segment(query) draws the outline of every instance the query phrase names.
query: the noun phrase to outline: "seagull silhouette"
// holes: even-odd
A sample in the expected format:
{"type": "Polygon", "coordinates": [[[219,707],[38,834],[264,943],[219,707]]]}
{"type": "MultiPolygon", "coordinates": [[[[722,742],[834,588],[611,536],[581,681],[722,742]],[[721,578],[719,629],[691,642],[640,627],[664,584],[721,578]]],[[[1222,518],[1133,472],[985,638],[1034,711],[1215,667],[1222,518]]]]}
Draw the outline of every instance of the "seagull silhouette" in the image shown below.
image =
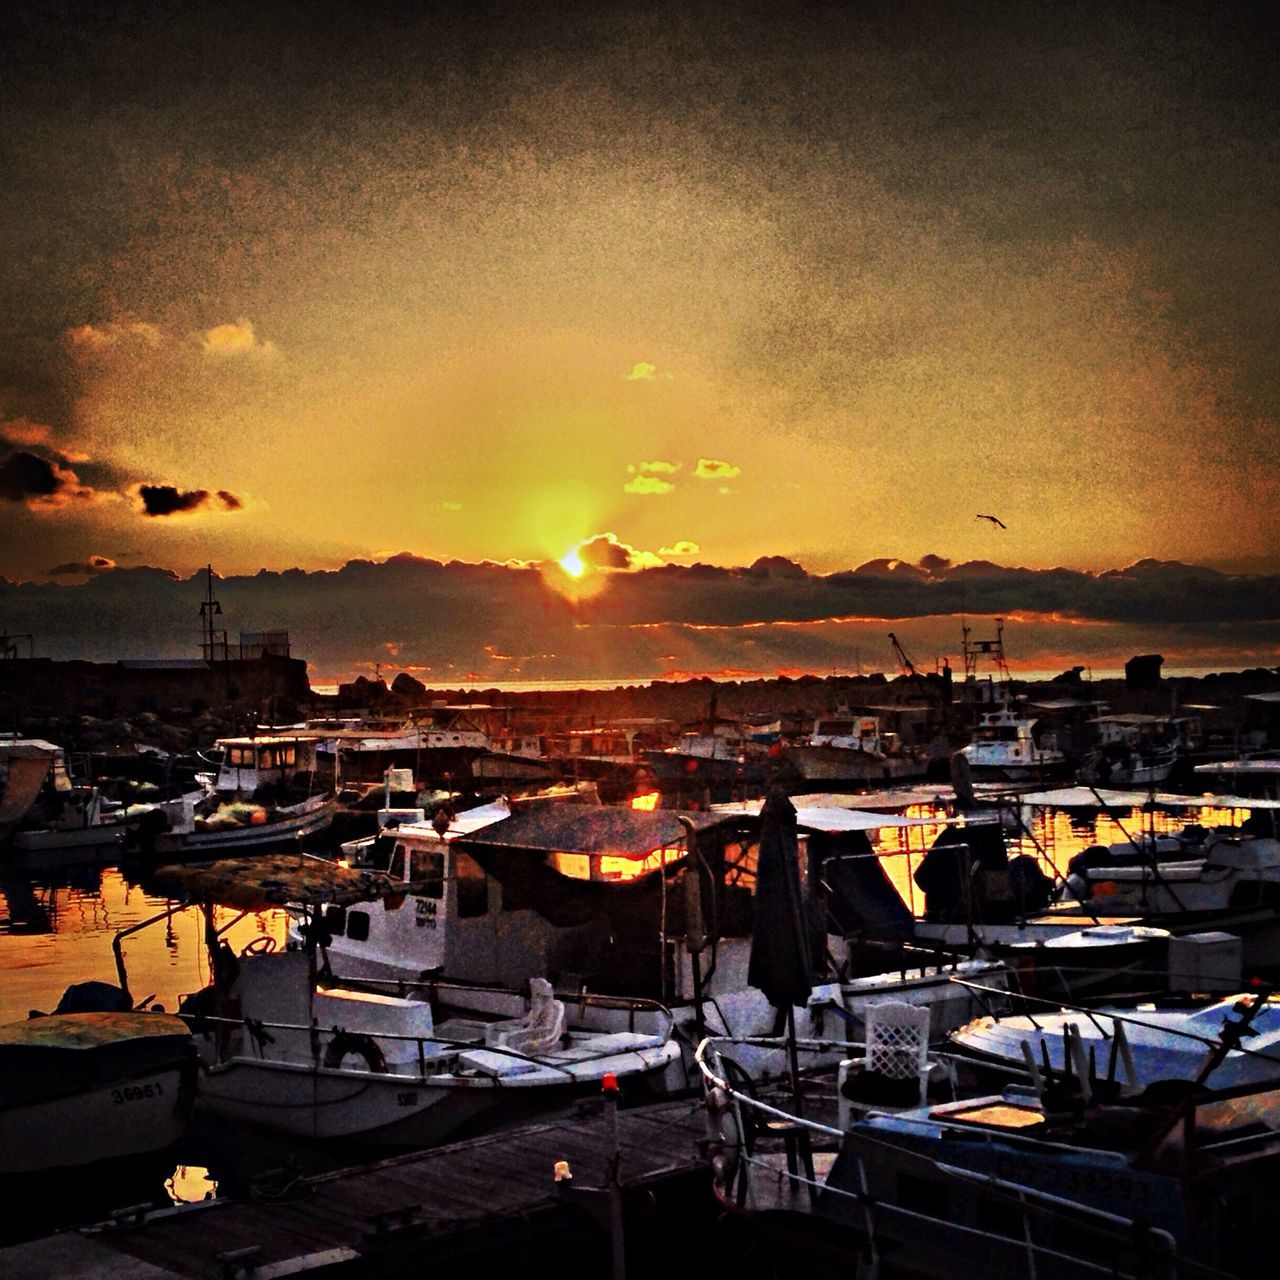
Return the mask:
{"type": "Polygon", "coordinates": [[[975,518],[989,521],[1002,529],[1007,529],[1007,526],[999,519],[993,515],[978,513],[975,518]]]}

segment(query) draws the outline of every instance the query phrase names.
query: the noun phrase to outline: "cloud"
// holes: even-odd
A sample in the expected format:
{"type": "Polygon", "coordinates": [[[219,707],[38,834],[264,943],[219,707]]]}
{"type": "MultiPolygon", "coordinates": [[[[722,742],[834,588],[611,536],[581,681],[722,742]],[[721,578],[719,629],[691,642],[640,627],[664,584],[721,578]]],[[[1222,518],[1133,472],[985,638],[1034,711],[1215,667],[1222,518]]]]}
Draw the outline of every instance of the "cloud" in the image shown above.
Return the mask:
{"type": "Polygon", "coordinates": [[[710,479],[725,480],[737,478],[741,473],[741,468],[726,461],[704,458],[699,458],[694,473],[699,479],[710,479]]]}
{"type": "Polygon", "coordinates": [[[583,563],[591,568],[626,569],[632,568],[634,549],[618,539],[615,534],[609,532],[597,535],[579,545],[578,554],[583,563]]]}
{"type": "Polygon", "coordinates": [[[680,470],[681,463],[662,460],[651,460],[627,465],[628,474],[644,474],[667,475],[674,474],[680,470]]]}
{"type": "Polygon", "coordinates": [[[243,499],[230,491],[220,490],[213,493],[205,489],[183,491],[172,485],[143,484],[138,487],[137,493],[143,504],[143,514],[149,517],[162,517],[191,512],[208,507],[220,507],[228,512],[243,509],[243,499]]]}
{"type": "Polygon", "coordinates": [[[442,510],[453,512],[461,511],[463,508],[463,504],[459,502],[449,501],[444,501],[440,504],[442,510]]]}
{"type": "Polygon", "coordinates": [[[661,548],[660,555],[667,557],[682,557],[695,555],[699,553],[700,547],[698,543],[688,540],[678,540],[670,546],[661,548]]]}
{"type": "Polygon", "coordinates": [[[85,576],[90,577],[116,569],[116,562],[106,556],[93,555],[83,562],[69,562],[61,564],[46,570],[46,575],[51,577],[66,576],[85,576]]]}
{"type": "Polygon", "coordinates": [[[151,323],[136,321],[115,320],[99,325],[88,323],[68,329],[65,335],[67,342],[73,353],[79,356],[94,356],[113,351],[144,351],[157,349],[163,341],[163,333],[159,327],[151,323]]]}
{"type": "Polygon", "coordinates": [[[36,446],[55,456],[61,464],[89,462],[89,456],[83,452],[56,444],[53,429],[45,423],[25,418],[17,418],[0,423],[0,440],[19,447],[36,446]]]}
{"type": "MultiPolygon", "coordinates": [[[[1063,667],[1083,661],[1115,668],[1133,653],[1163,652],[1168,663],[1275,666],[1280,658],[1280,575],[1228,575],[1197,565],[1148,560],[1100,574],[1063,569],[1031,570],[980,562],[953,565],[932,576],[905,560],[872,561],[878,571],[813,574],[778,556],[745,567],[669,564],[648,568],[651,556],[604,532],[583,544],[582,559],[602,569],[585,577],[600,589],[571,597],[555,592],[543,568],[439,561],[404,554],[382,563],[360,559],[334,571],[276,571],[220,579],[218,593],[232,625],[255,630],[287,617],[295,650],[313,663],[319,679],[385,658],[387,637],[399,637],[401,663],[432,667],[445,689],[452,687],[444,672],[470,672],[488,644],[495,654],[556,655],[523,664],[525,678],[653,679],[670,670],[701,672],[743,667],[744,641],[755,640],[752,664],[764,671],[824,672],[847,665],[854,646],[892,672],[886,631],[895,630],[910,653],[957,653],[962,619],[1006,619],[1005,641],[1014,664],[1063,667]]],[[[0,583],[0,613],[13,630],[36,633],[48,656],[105,659],[189,652],[191,604],[205,593],[202,575],[182,579],[159,568],[119,568],[51,584],[0,583]]]]}
{"type": "Polygon", "coordinates": [[[657,476],[649,475],[637,475],[623,485],[624,492],[640,495],[661,495],[671,492],[675,487],[672,483],[657,476]]]}
{"type": "Polygon", "coordinates": [[[89,501],[97,496],[92,487],[81,484],[78,476],[56,459],[45,458],[25,449],[10,452],[0,462],[0,500],[15,503],[24,503],[32,510],[60,507],[71,501],[89,501]]]}
{"type": "Polygon", "coordinates": [[[205,331],[200,338],[202,349],[207,358],[218,360],[251,357],[262,359],[273,357],[277,351],[273,343],[260,341],[255,332],[253,323],[245,318],[236,322],[217,325],[205,331]]]}

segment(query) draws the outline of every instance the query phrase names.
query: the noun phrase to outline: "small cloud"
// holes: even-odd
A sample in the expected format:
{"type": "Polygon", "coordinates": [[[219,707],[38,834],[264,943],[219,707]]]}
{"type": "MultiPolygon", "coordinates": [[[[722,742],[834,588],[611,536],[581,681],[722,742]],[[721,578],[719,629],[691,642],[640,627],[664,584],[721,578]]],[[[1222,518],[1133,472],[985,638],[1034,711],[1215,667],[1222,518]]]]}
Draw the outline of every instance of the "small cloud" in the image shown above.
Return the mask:
{"type": "Polygon", "coordinates": [[[661,548],[660,554],[665,557],[685,557],[699,554],[701,549],[698,543],[688,540],[678,540],[671,546],[661,548]]]}
{"type": "Polygon", "coordinates": [[[741,475],[741,468],[726,461],[704,458],[699,458],[694,474],[701,479],[709,479],[728,480],[736,478],[741,475]]]}
{"type": "Polygon", "coordinates": [[[383,646],[387,653],[392,657],[399,657],[400,653],[400,646],[397,642],[389,641],[385,641],[383,646]]]}
{"type": "Polygon", "coordinates": [[[143,514],[149,517],[162,517],[197,511],[203,508],[216,505],[227,511],[239,510],[245,505],[239,496],[229,491],[221,490],[213,493],[205,489],[183,491],[172,485],[144,485],[139,486],[137,493],[143,504],[143,514]]]}
{"type": "Polygon", "coordinates": [[[734,492],[731,488],[722,485],[718,487],[718,493],[721,495],[729,495],[734,492]]]}
{"type": "Polygon", "coordinates": [[[646,361],[641,361],[636,363],[628,373],[623,376],[626,381],[654,381],[658,373],[655,365],[646,361]]]}
{"type": "Polygon", "coordinates": [[[444,501],[440,504],[442,510],[453,512],[461,511],[463,508],[461,502],[448,501],[444,501]]]}
{"type": "Polygon", "coordinates": [[[25,503],[30,509],[55,508],[77,500],[93,500],[97,495],[91,487],[81,484],[77,475],[57,460],[42,457],[26,449],[12,451],[0,461],[0,500],[16,503],[25,503]]]}
{"type": "Polygon", "coordinates": [[[79,355],[99,355],[114,350],[153,350],[159,347],[163,340],[163,333],[158,326],[146,322],[117,320],[98,325],[90,323],[68,329],[65,336],[73,352],[79,355]]]}
{"type": "Polygon", "coordinates": [[[671,492],[675,486],[670,482],[653,475],[636,475],[623,486],[624,492],[640,495],[661,495],[671,492]]]}
{"type": "Polygon", "coordinates": [[[681,463],[662,460],[654,460],[650,461],[642,461],[636,464],[628,464],[627,470],[629,474],[672,475],[679,471],[681,463]]]}
{"type": "Polygon", "coordinates": [[[217,360],[222,360],[245,357],[269,358],[275,354],[277,348],[270,342],[263,342],[258,339],[252,322],[245,318],[236,322],[217,325],[205,331],[200,338],[202,349],[206,357],[217,360]]]}
{"type": "Polygon", "coordinates": [[[51,577],[64,576],[95,576],[116,568],[116,563],[110,558],[98,555],[93,555],[83,562],[69,562],[61,564],[46,570],[46,575],[51,577]]]}
{"type": "Polygon", "coordinates": [[[611,531],[593,537],[579,544],[577,554],[584,565],[593,568],[627,569],[632,566],[633,548],[622,542],[611,531]]]}

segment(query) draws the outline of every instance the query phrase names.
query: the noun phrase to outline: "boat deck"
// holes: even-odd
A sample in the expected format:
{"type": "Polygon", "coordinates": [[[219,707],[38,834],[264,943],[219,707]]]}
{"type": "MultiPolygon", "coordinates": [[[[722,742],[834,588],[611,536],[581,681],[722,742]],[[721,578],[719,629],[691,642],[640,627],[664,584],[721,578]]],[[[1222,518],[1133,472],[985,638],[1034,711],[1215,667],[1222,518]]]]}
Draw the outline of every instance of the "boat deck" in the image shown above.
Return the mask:
{"type": "MultiPolygon", "coordinates": [[[[424,1261],[489,1251],[583,1227],[607,1250],[607,1234],[579,1204],[569,1204],[553,1178],[556,1162],[569,1161],[574,1195],[605,1186],[610,1149],[604,1106],[594,1102],[576,1116],[284,1183],[271,1198],[216,1200],[158,1211],[118,1212],[112,1222],[0,1250],[0,1272],[9,1280],[33,1280],[58,1275],[119,1280],[253,1276],[257,1280],[290,1275],[378,1276],[421,1275],[424,1261]]],[[[697,1145],[706,1133],[701,1099],[682,1099],[619,1112],[620,1178],[628,1204],[666,1185],[685,1199],[711,1200],[708,1169],[697,1145]]]]}

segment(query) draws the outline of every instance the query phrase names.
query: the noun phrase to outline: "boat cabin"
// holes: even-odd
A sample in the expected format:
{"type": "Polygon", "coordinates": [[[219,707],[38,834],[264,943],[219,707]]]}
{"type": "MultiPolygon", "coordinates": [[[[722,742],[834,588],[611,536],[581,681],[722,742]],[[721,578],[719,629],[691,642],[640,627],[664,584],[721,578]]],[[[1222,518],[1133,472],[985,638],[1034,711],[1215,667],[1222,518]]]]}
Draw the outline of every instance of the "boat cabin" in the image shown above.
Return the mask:
{"type": "Polygon", "coordinates": [[[299,781],[314,776],[317,758],[317,742],[314,737],[299,735],[260,735],[219,739],[217,745],[224,751],[214,790],[251,795],[264,785],[281,790],[293,789],[299,781]]]}

